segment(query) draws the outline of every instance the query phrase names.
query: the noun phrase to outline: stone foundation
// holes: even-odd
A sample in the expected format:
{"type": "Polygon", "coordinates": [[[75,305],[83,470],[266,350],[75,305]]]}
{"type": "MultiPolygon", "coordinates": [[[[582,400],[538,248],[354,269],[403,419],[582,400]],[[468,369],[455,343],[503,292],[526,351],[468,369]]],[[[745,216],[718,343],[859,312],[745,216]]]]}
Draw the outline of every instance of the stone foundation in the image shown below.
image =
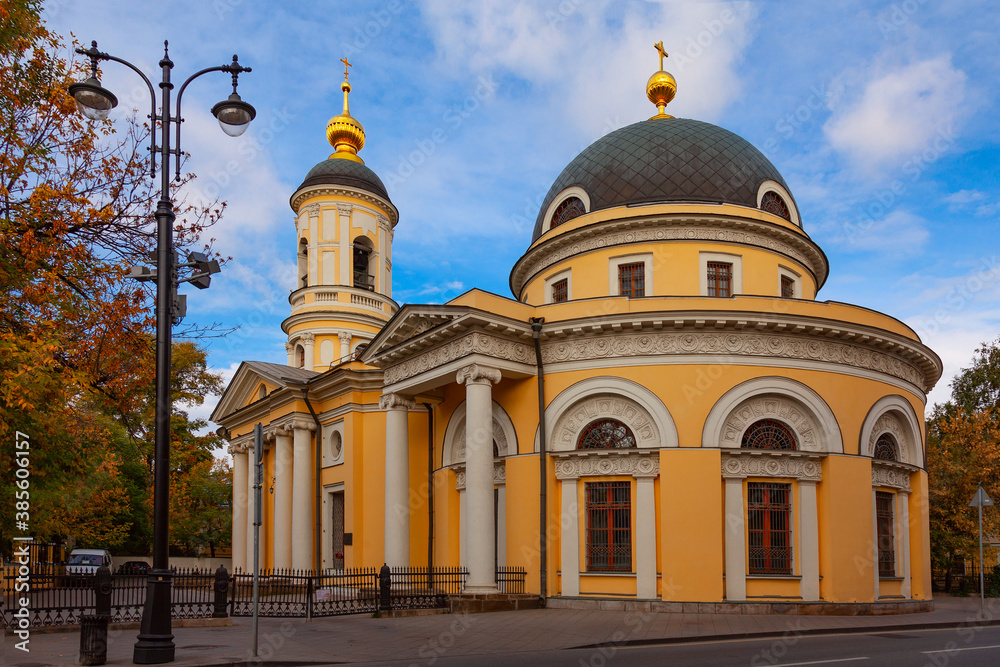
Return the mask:
{"type": "Polygon", "coordinates": [[[600,598],[572,598],[552,597],[546,599],[546,608],[678,613],[725,614],[823,615],[838,616],[889,615],[930,612],[934,607],[933,600],[898,600],[864,603],[800,602],[772,601],[722,602],[716,603],[694,602],[678,602],[627,600],[615,600],[600,598]]]}
{"type": "Polygon", "coordinates": [[[451,613],[463,614],[534,609],[542,608],[541,601],[538,595],[528,594],[466,594],[468,595],[450,596],[449,601],[449,606],[451,613]]]}

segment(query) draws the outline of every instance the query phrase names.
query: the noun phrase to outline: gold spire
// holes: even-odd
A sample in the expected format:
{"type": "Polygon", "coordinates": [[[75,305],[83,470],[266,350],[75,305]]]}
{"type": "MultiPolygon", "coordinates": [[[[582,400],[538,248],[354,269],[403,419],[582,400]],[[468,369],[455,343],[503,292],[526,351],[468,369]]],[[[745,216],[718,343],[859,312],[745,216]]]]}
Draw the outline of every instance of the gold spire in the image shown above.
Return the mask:
{"type": "Polygon", "coordinates": [[[648,99],[657,106],[658,114],[649,119],[668,118],[674,117],[665,113],[665,106],[675,97],[677,84],[674,77],[663,69],[663,61],[668,55],[663,46],[663,41],[654,44],[659,56],[659,70],[652,75],[647,82],[646,91],[648,99]]]}
{"type": "Polygon", "coordinates": [[[352,117],[349,110],[349,102],[348,97],[352,87],[348,84],[349,67],[353,65],[346,58],[340,59],[345,65],[344,80],[341,86],[344,96],[343,110],[341,114],[330,119],[326,130],[329,143],[335,148],[335,152],[328,157],[346,159],[362,163],[365,162],[356,154],[363,148],[365,141],[365,133],[362,124],[352,117]]]}

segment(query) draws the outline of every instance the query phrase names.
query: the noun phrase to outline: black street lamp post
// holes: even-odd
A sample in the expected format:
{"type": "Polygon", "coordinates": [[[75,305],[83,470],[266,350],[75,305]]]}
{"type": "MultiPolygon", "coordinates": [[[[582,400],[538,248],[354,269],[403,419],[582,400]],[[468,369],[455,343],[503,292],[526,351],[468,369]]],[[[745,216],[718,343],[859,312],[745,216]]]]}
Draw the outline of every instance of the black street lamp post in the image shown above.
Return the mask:
{"type": "MultiPolygon", "coordinates": [[[[180,155],[181,99],[186,86],[194,79],[209,72],[220,71],[232,74],[233,92],[228,99],[214,106],[212,111],[228,136],[240,136],[255,116],[255,108],[241,100],[236,91],[238,74],[252,70],[240,65],[235,54],[231,64],[203,69],[187,79],[178,91],[176,115],[171,116],[171,72],[173,64],[168,55],[166,40],[164,54],[159,64],[162,70],[160,112],[157,116],[155,92],[150,80],[135,66],[124,60],[99,51],[94,41],[90,49],[77,49],[77,53],[91,58],[92,76],[87,81],[71,84],[68,91],[74,98],[81,113],[92,120],[105,120],[118,99],[101,85],[97,77],[97,61],[114,61],[129,67],[145,81],[151,95],[151,175],[155,177],[157,152],[161,163],[161,191],[155,215],[157,222],[156,270],[152,271],[143,267],[132,268],[132,276],[142,280],[156,280],[156,369],[153,566],[148,578],[147,591],[140,632],[132,654],[136,664],[172,663],[175,651],[171,626],[171,574],[169,568],[169,460],[171,400],[171,326],[182,315],[183,303],[176,298],[177,266],[173,244],[173,224],[175,217],[170,196],[170,160],[173,155],[176,163],[176,177],[180,176],[180,155]],[[176,146],[171,149],[171,127],[176,124],[176,146]],[[156,144],[156,122],[160,122],[160,146],[156,144]]],[[[184,266],[193,267],[197,273],[180,282],[192,282],[198,289],[208,287],[209,274],[219,272],[218,264],[199,253],[192,253],[184,266]]]]}

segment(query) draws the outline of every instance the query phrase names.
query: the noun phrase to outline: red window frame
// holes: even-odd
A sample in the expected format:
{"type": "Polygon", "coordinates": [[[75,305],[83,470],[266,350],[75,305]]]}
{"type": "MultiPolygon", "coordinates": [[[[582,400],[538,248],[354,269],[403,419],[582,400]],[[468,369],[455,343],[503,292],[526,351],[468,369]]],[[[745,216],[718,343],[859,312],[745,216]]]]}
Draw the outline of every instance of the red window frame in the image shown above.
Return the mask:
{"type": "Polygon", "coordinates": [[[583,201],[576,197],[570,197],[561,203],[554,212],[550,221],[550,228],[554,228],[586,213],[583,201]]]}
{"type": "Polygon", "coordinates": [[[587,521],[586,544],[586,571],[605,572],[632,572],[631,515],[631,482],[587,482],[584,487],[587,521]]]}
{"type": "Polygon", "coordinates": [[[895,494],[887,492],[876,492],[876,514],[878,549],[878,569],[879,577],[896,577],[895,529],[894,514],[895,494]]]}
{"type": "Polygon", "coordinates": [[[560,303],[568,301],[568,279],[564,278],[551,284],[552,294],[552,303],[560,303]]]}
{"type": "Polygon", "coordinates": [[[618,268],[619,278],[619,294],[633,298],[644,297],[644,271],[645,265],[643,262],[620,264],[618,268]]]}
{"type": "Polygon", "coordinates": [[[795,286],[795,280],[789,276],[781,275],[780,280],[780,286],[781,296],[785,298],[794,298],[795,286]]]}
{"type": "Polygon", "coordinates": [[[708,296],[717,297],[728,297],[732,295],[732,264],[721,262],[707,262],[707,276],[708,296]]]}
{"type": "Polygon", "coordinates": [[[752,575],[792,575],[791,484],[750,482],[747,484],[748,504],[748,532],[749,562],[748,573],[752,575]]]}

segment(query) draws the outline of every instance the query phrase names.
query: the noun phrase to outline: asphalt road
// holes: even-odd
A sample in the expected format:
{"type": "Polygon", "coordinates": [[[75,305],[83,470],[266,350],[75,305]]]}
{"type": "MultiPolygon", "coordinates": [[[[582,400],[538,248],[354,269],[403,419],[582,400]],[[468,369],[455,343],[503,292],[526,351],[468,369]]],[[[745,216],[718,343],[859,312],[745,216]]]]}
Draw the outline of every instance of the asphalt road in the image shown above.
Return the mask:
{"type": "Polygon", "coordinates": [[[372,664],[392,664],[445,666],[462,665],[489,666],[604,667],[662,665],[689,667],[724,667],[733,666],[766,667],[832,666],[839,667],[1000,667],[1000,627],[971,627],[891,632],[812,635],[789,634],[785,636],[759,639],[601,647],[511,654],[495,656],[429,656],[427,660],[372,664]]]}

